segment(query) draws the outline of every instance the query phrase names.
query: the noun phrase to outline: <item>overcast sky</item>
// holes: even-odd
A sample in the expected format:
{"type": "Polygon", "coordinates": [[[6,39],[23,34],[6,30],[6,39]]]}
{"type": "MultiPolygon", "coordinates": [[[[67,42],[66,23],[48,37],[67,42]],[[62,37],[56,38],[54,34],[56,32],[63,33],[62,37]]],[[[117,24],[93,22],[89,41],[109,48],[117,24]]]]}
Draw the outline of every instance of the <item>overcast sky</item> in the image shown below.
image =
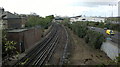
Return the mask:
{"type": "Polygon", "coordinates": [[[112,10],[113,12],[113,16],[118,16],[118,1],[120,1],[120,0],[0,0],[0,7],[6,8],[5,9],[5,11],[9,11],[13,13],[15,12],[19,14],[29,14],[33,12],[34,12],[41,16],[47,16],[53,14],[53,15],[66,16],[75,16],[79,15],[94,16],[103,16],[105,17],[112,16],[112,10]],[[110,7],[109,4],[115,5],[116,3],[116,6],[113,6],[113,9],[111,5],[110,7]]]}

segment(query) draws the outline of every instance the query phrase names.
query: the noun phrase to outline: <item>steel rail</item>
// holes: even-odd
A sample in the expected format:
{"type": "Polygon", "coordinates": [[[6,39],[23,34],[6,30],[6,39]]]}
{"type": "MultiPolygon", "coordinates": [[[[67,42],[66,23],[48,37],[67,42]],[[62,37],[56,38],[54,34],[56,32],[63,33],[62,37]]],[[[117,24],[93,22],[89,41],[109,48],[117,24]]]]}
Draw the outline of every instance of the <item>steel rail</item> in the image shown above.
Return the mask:
{"type": "Polygon", "coordinates": [[[35,64],[32,64],[40,57],[37,57],[43,55],[43,54],[46,48],[47,50],[49,47],[49,43],[52,42],[52,37],[51,40],[44,45],[40,50],[39,48],[39,52],[38,50],[35,56],[35,57],[32,58],[31,61],[29,61],[27,65],[31,64],[33,65],[35,64]],[[37,59],[36,60],[36,58],[37,58],[37,59]],[[30,64],[30,62],[31,62],[31,63],[30,64]],[[32,63],[32,62],[33,62],[33,63],[32,63]]]}
{"type": "MultiPolygon", "coordinates": [[[[40,46],[36,46],[35,49],[31,50],[31,52],[30,52],[23,58],[14,65],[19,65],[20,62],[24,62],[28,57],[32,56],[35,51],[43,45],[43,43],[47,43],[45,42],[47,41],[51,40],[52,37],[50,37],[54,34],[52,33],[51,34],[50,33],[48,38],[44,38],[46,39],[42,41],[39,45],[40,46]],[[42,44],[42,45],[41,46],[41,44],[42,44]],[[48,40],[48,39],[49,39],[49,40],[48,40]]],[[[53,32],[55,31],[53,27],[52,32],[53,32]]]]}
{"type": "Polygon", "coordinates": [[[47,49],[46,48],[46,52],[39,58],[41,59],[37,59],[39,60],[33,65],[40,65],[38,66],[44,65],[42,64],[46,61],[45,60],[49,55],[53,48],[57,42],[56,41],[58,40],[58,36],[52,44],[51,42],[51,46],[47,49]]]}

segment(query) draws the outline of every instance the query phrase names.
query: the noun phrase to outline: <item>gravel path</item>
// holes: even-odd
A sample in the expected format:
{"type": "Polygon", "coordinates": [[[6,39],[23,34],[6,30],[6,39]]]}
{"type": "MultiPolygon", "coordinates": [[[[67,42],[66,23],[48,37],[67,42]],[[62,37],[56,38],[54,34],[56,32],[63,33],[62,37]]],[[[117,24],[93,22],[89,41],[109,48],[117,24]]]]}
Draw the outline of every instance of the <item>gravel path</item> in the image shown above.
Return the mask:
{"type": "Polygon", "coordinates": [[[109,64],[112,60],[109,58],[107,56],[104,52],[100,51],[101,50],[94,49],[87,45],[89,44],[85,43],[84,39],[80,38],[73,33],[73,32],[69,30],[71,34],[70,34],[73,40],[73,44],[74,42],[72,49],[72,51],[70,59],[71,63],[69,64],[76,65],[92,65],[105,64],[105,65],[109,64]]]}

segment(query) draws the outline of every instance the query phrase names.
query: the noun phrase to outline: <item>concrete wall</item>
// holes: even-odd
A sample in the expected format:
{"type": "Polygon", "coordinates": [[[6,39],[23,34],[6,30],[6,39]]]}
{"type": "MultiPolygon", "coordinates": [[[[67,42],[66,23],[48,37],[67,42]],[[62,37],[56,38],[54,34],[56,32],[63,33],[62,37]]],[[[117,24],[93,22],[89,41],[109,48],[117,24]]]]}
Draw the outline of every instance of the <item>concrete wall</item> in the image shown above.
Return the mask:
{"type": "Polygon", "coordinates": [[[120,52],[120,47],[119,49],[117,45],[119,44],[117,44],[112,42],[108,40],[102,44],[101,49],[103,51],[107,54],[107,56],[113,60],[117,58],[115,57],[118,57],[118,55],[120,52]]]}

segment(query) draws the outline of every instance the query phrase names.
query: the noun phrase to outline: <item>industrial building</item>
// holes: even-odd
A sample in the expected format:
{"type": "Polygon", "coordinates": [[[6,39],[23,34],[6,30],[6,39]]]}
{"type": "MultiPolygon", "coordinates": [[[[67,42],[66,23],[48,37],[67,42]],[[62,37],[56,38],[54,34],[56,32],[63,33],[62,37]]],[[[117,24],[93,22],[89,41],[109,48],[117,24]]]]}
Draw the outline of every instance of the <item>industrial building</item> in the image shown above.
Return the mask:
{"type": "Polygon", "coordinates": [[[70,18],[70,22],[82,21],[86,21],[99,22],[105,22],[105,18],[103,17],[88,17],[76,16],[77,17],[72,17],[70,18]]]}

